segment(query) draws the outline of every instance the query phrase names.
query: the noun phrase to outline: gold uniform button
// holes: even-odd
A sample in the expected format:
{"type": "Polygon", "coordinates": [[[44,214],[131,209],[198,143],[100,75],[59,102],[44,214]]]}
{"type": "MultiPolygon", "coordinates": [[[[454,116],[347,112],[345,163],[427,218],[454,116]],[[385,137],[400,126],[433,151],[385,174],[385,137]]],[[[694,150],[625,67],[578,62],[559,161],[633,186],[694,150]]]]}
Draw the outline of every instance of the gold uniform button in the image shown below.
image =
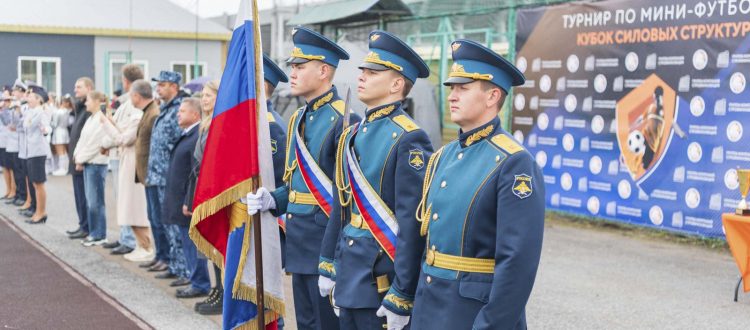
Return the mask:
{"type": "Polygon", "coordinates": [[[431,277],[432,276],[428,276],[426,277],[426,281],[429,285],[430,284],[432,280],[431,277]]]}
{"type": "Polygon", "coordinates": [[[362,129],[363,133],[366,133],[368,129],[369,128],[365,127],[362,129]]]}
{"type": "Polygon", "coordinates": [[[458,160],[461,160],[463,157],[463,153],[459,153],[457,156],[458,160]]]}
{"type": "Polygon", "coordinates": [[[500,158],[500,157],[498,154],[495,158],[495,161],[498,162],[499,162],[500,158]]]}
{"type": "Polygon", "coordinates": [[[434,245],[432,245],[431,248],[432,251],[435,251],[436,250],[436,246],[434,245]]]}
{"type": "Polygon", "coordinates": [[[292,217],[292,214],[287,214],[287,219],[292,219],[293,215],[292,217]]]}
{"type": "Polygon", "coordinates": [[[348,242],[348,246],[352,246],[354,243],[354,241],[353,240],[349,240],[348,242]]]}
{"type": "Polygon", "coordinates": [[[394,138],[394,140],[397,136],[397,133],[393,132],[392,134],[392,138],[394,138]]]}
{"type": "Polygon", "coordinates": [[[441,188],[445,188],[447,186],[447,182],[446,181],[442,181],[440,185],[441,188]]]}
{"type": "Polygon", "coordinates": [[[314,118],[314,117],[312,114],[309,118],[311,122],[314,118]]]}
{"type": "Polygon", "coordinates": [[[438,218],[438,214],[436,213],[434,214],[433,214],[432,218],[433,220],[437,220],[438,218]]]}
{"type": "Polygon", "coordinates": [[[332,122],[336,119],[335,118],[333,115],[330,119],[331,123],[332,122]]]}

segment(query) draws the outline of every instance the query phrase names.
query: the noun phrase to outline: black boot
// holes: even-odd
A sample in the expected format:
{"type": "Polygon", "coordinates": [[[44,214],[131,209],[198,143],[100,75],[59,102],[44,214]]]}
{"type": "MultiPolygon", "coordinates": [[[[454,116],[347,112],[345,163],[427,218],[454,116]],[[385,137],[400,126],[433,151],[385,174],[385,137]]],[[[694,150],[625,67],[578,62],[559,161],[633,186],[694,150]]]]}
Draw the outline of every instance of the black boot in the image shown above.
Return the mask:
{"type": "Polygon", "coordinates": [[[194,308],[195,311],[198,311],[200,306],[202,305],[209,304],[214,300],[219,290],[216,288],[212,288],[210,292],[209,293],[208,297],[202,301],[195,303],[194,308]]]}
{"type": "Polygon", "coordinates": [[[215,295],[215,299],[210,303],[202,305],[198,308],[198,313],[202,315],[218,315],[222,314],[223,308],[223,295],[224,291],[223,290],[217,290],[217,294],[215,295]]]}

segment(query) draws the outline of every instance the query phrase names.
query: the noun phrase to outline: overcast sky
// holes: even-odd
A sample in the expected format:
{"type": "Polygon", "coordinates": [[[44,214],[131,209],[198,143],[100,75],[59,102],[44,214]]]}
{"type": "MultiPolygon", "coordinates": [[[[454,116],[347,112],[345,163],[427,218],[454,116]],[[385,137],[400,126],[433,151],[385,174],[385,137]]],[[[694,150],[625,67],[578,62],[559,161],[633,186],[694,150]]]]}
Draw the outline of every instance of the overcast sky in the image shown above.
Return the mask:
{"type": "MultiPolygon", "coordinates": [[[[210,17],[222,15],[224,13],[235,14],[239,6],[240,0],[168,0],[196,14],[196,3],[198,16],[205,17],[210,17]]],[[[315,1],[307,0],[258,0],[259,9],[267,9],[273,7],[274,3],[281,5],[293,5],[299,3],[306,3],[315,1]]]]}

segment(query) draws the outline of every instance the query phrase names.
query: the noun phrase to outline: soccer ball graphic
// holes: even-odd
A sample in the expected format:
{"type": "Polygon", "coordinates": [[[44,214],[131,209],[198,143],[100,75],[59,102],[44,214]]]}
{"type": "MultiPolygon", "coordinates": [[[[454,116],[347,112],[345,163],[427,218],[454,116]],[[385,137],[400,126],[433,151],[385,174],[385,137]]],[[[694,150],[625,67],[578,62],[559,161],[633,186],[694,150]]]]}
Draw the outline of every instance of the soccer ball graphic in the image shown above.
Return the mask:
{"type": "Polygon", "coordinates": [[[637,155],[644,155],[646,146],[645,143],[645,139],[642,133],[638,130],[634,130],[628,134],[628,149],[632,152],[637,155]]]}

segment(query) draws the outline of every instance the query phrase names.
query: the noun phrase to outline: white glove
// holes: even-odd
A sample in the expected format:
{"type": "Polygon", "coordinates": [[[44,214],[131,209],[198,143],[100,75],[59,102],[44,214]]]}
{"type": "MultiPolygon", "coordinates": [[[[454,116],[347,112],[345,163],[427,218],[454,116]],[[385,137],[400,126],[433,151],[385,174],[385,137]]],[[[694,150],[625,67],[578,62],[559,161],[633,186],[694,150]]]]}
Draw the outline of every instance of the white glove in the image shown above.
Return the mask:
{"type": "Polygon", "coordinates": [[[269,191],[265,187],[261,187],[254,193],[248,193],[246,197],[247,211],[249,215],[254,215],[260,211],[266,211],[270,209],[275,209],[276,205],[274,200],[269,191]]]}
{"type": "Polygon", "coordinates": [[[319,292],[322,298],[330,295],[333,288],[336,282],[324,276],[319,276],[318,282],[319,292]]]}
{"type": "Polygon", "coordinates": [[[376,311],[376,316],[381,317],[386,317],[387,323],[387,330],[402,330],[409,322],[411,316],[402,316],[394,313],[382,306],[376,311]]]}

